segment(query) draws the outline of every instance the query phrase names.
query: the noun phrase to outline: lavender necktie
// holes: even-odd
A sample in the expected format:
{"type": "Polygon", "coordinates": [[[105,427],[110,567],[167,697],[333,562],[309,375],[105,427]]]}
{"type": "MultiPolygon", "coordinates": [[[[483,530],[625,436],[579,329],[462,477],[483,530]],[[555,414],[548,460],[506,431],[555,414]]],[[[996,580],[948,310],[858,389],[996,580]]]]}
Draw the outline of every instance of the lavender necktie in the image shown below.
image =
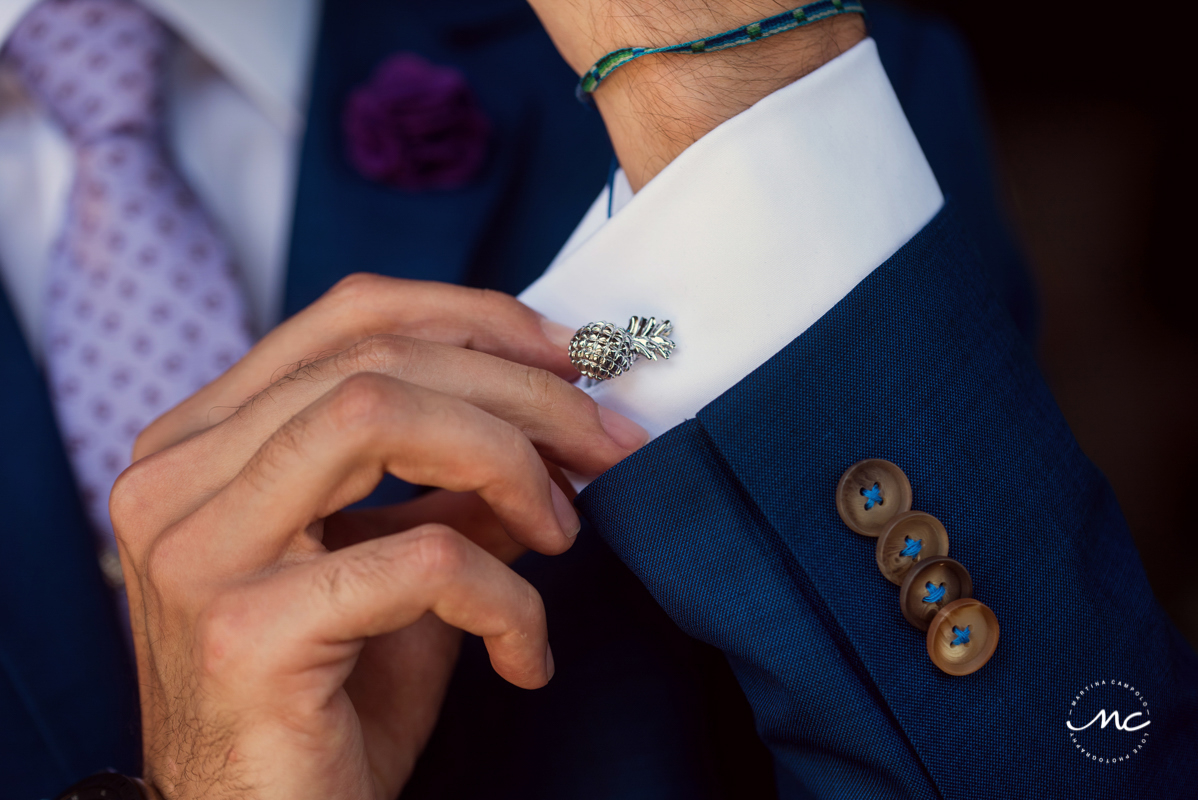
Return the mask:
{"type": "Polygon", "coordinates": [[[46,317],[46,366],[56,413],[88,514],[101,537],[109,568],[115,548],[106,503],[115,478],[130,463],[133,440],[147,423],[223,372],[248,349],[250,339],[244,303],[227,248],[167,155],[161,133],[162,72],[173,37],[145,10],[127,0],[43,0],[23,18],[12,34],[6,51],[28,89],[75,146],[76,172],[61,233],[50,256],[46,317]]]}

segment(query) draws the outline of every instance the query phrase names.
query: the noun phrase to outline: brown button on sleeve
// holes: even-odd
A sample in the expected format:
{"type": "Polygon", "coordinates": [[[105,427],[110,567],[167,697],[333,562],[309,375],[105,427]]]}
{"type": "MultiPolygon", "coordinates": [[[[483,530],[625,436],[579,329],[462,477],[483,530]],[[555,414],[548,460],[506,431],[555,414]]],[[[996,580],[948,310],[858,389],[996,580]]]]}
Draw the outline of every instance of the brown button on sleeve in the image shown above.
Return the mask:
{"type": "Polygon", "coordinates": [[[972,579],[965,567],[955,560],[945,557],[933,557],[916,563],[908,572],[902,584],[899,594],[902,613],[909,623],[921,630],[927,630],[932,619],[942,608],[956,600],[972,596],[972,579]]]}
{"type": "Polygon", "coordinates": [[[927,631],[927,649],[932,662],[945,673],[956,676],[971,674],[988,662],[995,650],[999,636],[999,627],[995,614],[986,606],[973,598],[962,598],[946,605],[933,618],[927,631]]]}
{"type": "Polygon", "coordinates": [[[879,536],[876,548],[876,558],[879,569],[888,580],[897,585],[901,585],[908,572],[916,563],[931,558],[948,555],[949,546],[948,534],[941,522],[929,514],[917,511],[908,511],[894,517],[879,536]]]}
{"type": "Polygon", "coordinates": [[[865,459],[849,467],[839,481],[836,492],[836,507],[841,518],[850,529],[865,536],[877,537],[898,514],[910,510],[912,503],[912,490],[906,475],[893,463],[880,459],[865,459]]]}

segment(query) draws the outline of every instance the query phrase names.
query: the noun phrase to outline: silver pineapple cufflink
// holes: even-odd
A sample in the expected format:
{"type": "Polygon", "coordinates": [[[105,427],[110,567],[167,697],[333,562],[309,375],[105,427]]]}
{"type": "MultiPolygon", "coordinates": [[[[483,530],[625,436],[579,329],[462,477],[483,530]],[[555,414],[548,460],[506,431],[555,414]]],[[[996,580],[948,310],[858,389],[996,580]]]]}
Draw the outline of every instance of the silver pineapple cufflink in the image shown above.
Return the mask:
{"type": "Polygon", "coordinates": [[[655,361],[660,357],[668,360],[676,344],[667,337],[673,330],[669,320],[659,322],[653,317],[646,319],[633,315],[625,329],[613,323],[601,321],[591,323],[579,329],[571,340],[568,351],[571,362],[585,376],[596,381],[608,380],[624,373],[633,365],[639,355],[655,361]]]}

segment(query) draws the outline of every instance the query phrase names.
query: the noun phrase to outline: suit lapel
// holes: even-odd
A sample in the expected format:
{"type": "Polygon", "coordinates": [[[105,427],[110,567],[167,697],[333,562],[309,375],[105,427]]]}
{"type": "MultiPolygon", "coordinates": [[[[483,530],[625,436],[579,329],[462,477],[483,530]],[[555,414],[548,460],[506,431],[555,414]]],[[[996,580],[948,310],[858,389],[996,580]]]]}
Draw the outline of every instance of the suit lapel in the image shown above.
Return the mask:
{"type": "Polygon", "coordinates": [[[306,306],[347,273],[366,271],[401,277],[487,286],[516,293],[541,273],[602,186],[610,150],[598,115],[578,105],[572,95],[574,76],[558,56],[528,6],[519,0],[476,0],[452,4],[412,4],[367,0],[325,3],[297,191],[284,309],[288,315],[306,306]],[[341,126],[343,104],[350,90],[367,79],[379,62],[396,51],[410,51],[463,72],[493,124],[494,133],[486,166],[475,180],[459,190],[410,193],[374,183],[357,174],[345,158],[341,126]]]}
{"type": "Polygon", "coordinates": [[[0,687],[0,738],[7,742],[10,726],[31,720],[41,741],[28,741],[27,733],[0,756],[0,762],[22,763],[22,775],[36,774],[38,760],[53,759],[42,768],[59,770],[60,788],[91,769],[135,766],[135,693],[111,594],[102,582],[94,547],[51,410],[50,397],[5,297],[0,291],[0,373],[5,377],[5,390],[0,393],[0,426],[4,426],[0,451],[0,504],[6,566],[4,581],[0,581],[0,684],[8,683],[9,692],[0,687]]]}

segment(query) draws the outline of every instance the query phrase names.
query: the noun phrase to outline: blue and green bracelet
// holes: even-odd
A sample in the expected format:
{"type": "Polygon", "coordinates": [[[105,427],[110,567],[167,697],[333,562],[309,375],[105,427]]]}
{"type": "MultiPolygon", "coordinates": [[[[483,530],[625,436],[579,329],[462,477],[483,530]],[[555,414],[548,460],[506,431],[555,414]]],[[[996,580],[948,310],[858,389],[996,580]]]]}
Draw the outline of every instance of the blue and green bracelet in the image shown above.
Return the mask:
{"type": "Polygon", "coordinates": [[[865,14],[864,6],[857,0],[816,0],[793,10],[785,12],[715,35],[675,45],[655,48],[632,47],[615,50],[602,57],[582,76],[576,89],[576,97],[585,104],[592,104],[591,96],[600,83],[620,67],[642,56],[664,53],[702,54],[730,48],[753,42],[837,15],[850,13],[865,14]]]}

